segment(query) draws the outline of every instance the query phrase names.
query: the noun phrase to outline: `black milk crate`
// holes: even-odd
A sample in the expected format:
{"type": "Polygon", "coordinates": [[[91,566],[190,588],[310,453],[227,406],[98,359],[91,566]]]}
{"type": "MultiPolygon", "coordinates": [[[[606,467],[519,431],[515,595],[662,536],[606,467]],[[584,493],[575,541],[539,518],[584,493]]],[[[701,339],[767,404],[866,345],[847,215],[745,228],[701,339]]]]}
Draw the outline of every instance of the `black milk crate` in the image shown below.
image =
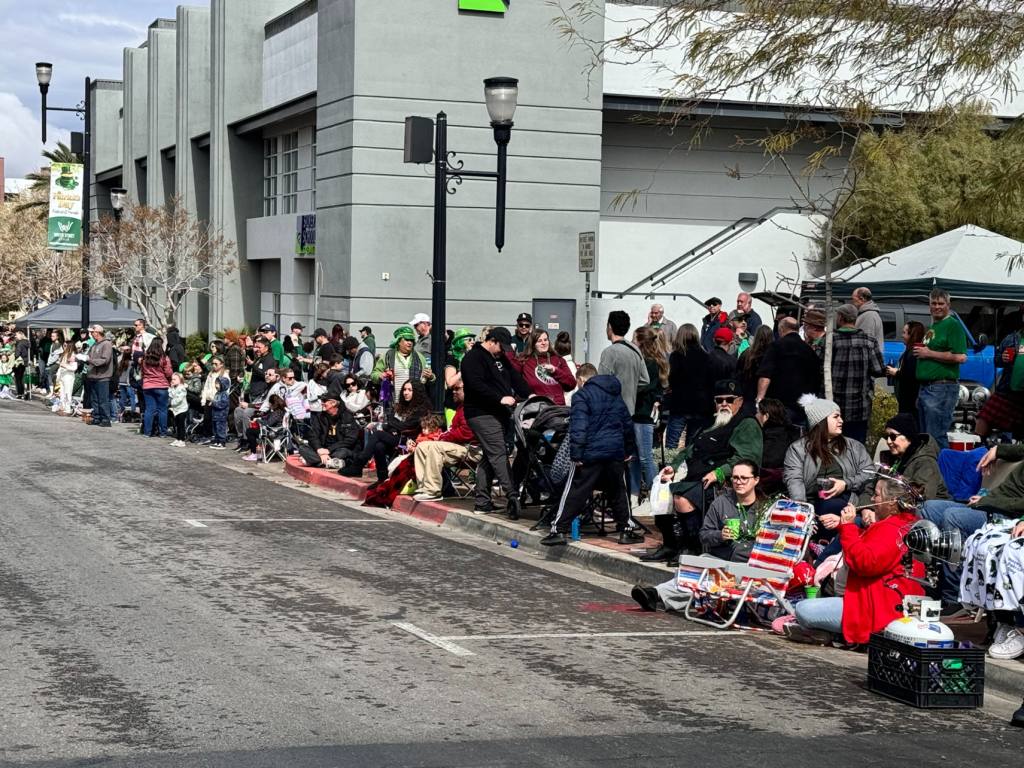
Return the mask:
{"type": "Polygon", "coordinates": [[[982,706],[984,695],[985,651],[967,643],[959,643],[953,648],[919,648],[884,637],[881,633],[873,633],[870,639],[867,685],[870,691],[925,709],[958,708],[976,708],[982,706]]]}

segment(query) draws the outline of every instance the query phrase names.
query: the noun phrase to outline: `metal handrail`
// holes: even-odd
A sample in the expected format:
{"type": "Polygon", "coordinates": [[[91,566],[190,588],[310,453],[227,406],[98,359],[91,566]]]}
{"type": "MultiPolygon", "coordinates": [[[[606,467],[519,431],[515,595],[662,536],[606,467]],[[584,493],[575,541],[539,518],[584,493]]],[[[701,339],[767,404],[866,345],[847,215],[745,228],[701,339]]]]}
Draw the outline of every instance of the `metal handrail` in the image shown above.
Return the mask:
{"type": "Polygon", "coordinates": [[[799,212],[810,209],[799,206],[776,206],[758,217],[746,217],[739,219],[700,243],[685,253],[656,270],[652,274],[623,290],[614,292],[617,298],[621,298],[632,293],[647,284],[652,288],[660,287],[701,258],[714,253],[715,249],[726,245],[755,226],[759,226],[779,212],[799,212]],[[669,270],[667,275],[661,275],[669,270]]]}

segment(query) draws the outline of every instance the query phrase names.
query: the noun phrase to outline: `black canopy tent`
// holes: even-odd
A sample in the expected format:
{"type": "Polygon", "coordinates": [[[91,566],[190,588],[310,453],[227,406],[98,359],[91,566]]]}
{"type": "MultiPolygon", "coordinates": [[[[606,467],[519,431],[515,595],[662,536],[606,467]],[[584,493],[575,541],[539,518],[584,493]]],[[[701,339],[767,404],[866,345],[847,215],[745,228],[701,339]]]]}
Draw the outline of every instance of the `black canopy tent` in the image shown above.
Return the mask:
{"type": "MultiPolygon", "coordinates": [[[[77,327],[81,320],[81,308],[80,295],[76,292],[16,320],[14,324],[19,329],[77,327]]],[[[103,298],[90,297],[90,318],[92,323],[114,328],[131,326],[135,320],[141,318],[141,314],[131,309],[115,307],[113,303],[103,298]]]]}

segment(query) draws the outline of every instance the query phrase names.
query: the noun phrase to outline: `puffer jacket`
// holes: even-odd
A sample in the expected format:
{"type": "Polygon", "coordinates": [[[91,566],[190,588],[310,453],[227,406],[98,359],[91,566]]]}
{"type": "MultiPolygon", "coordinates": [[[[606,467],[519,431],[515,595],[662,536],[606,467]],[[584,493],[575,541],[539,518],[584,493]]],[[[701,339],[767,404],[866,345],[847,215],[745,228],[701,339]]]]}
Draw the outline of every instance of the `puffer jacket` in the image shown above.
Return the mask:
{"type": "Polygon", "coordinates": [[[621,461],[636,454],[635,435],[632,418],[621,397],[621,386],[618,379],[611,375],[598,375],[593,377],[573,396],[569,423],[570,459],[575,462],[621,461]]]}
{"type": "MultiPolygon", "coordinates": [[[[807,452],[806,439],[799,439],[790,446],[786,454],[783,470],[783,476],[790,499],[807,502],[807,488],[812,487],[817,479],[820,467],[819,462],[811,459],[807,452]]],[[[871,473],[874,466],[863,444],[845,437],[846,449],[837,459],[847,486],[846,497],[853,500],[870,484],[874,477],[871,473]]]]}
{"type": "Polygon", "coordinates": [[[937,442],[926,433],[916,437],[920,443],[909,457],[901,456],[897,457],[886,451],[881,454],[882,463],[889,465],[909,482],[920,487],[925,499],[952,499],[945,485],[938,463],[939,448],[937,442]]]}

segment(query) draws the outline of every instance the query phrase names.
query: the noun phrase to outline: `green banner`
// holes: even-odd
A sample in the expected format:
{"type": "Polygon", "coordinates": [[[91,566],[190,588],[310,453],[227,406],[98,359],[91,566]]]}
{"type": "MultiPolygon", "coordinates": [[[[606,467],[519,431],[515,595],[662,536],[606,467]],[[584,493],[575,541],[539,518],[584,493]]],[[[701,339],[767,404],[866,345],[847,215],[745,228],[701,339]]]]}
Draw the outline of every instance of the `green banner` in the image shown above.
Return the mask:
{"type": "Polygon", "coordinates": [[[459,10],[475,11],[480,12],[504,13],[508,10],[509,0],[459,0],[459,10]]]}
{"type": "Polygon", "coordinates": [[[48,232],[48,248],[56,250],[74,250],[82,245],[83,184],[84,168],[82,164],[52,163],[50,171],[50,186],[48,232]]]}

